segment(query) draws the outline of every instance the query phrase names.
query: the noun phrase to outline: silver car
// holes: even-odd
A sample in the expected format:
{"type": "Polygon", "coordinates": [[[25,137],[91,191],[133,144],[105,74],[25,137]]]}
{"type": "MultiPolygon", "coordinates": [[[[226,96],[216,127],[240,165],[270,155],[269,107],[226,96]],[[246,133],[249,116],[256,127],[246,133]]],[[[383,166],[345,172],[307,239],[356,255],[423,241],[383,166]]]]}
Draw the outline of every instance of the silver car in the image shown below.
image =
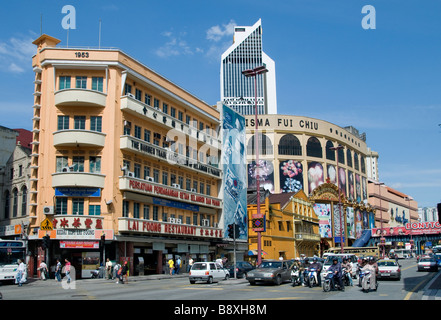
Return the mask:
{"type": "Polygon", "coordinates": [[[418,271],[430,270],[434,271],[438,271],[438,265],[436,261],[433,257],[423,257],[419,259],[418,264],[418,271]]]}
{"type": "Polygon", "coordinates": [[[286,260],[264,260],[257,268],[248,272],[246,278],[252,286],[258,282],[269,282],[274,284],[279,285],[283,282],[287,281],[291,281],[291,271],[292,261],[286,260]]]}

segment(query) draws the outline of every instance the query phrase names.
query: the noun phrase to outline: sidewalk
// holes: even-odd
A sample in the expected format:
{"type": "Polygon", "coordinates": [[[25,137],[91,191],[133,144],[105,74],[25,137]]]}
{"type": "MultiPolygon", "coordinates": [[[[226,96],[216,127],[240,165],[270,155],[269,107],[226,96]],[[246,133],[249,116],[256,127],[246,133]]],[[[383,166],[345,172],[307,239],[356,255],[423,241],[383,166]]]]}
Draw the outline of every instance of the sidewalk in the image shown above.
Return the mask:
{"type": "Polygon", "coordinates": [[[439,273],[425,286],[423,290],[424,292],[422,298],[422,300],[441,300],[441,272],[437,272],[439,273]]]}

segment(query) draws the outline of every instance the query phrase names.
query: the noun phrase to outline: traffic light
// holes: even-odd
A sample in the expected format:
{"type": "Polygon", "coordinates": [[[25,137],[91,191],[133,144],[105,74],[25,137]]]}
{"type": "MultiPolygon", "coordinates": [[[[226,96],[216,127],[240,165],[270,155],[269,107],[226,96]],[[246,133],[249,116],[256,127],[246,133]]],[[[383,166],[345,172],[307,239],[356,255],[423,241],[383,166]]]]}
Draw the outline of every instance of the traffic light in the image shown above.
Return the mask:
{"type": "Polygon", "coordinates": [[[233,224],[229,224],[228,226],[227,233],[228,237],[230,238],[234,238],[234,226],[233,224]]]}
{"type": "Polygon", "coordinates": [[[234,237],[235,239],[239,238],[240,234],[240,228],[238,224],[234,224],[235,232],[234,237]]]}
{"type": "Polygon", "coordinates": [[[44,235],[42,239],[43,241],[42,245],[43,249],[46,249],[50,247],[50,236],[48,235],[44,235]]]}
{"type": "Polygon", "coordinates": [[[104,232],[101,236],[101,238],[99,244],[99,248],[102,249],[104,248],[105,242],[105,235],[104,232]]]}

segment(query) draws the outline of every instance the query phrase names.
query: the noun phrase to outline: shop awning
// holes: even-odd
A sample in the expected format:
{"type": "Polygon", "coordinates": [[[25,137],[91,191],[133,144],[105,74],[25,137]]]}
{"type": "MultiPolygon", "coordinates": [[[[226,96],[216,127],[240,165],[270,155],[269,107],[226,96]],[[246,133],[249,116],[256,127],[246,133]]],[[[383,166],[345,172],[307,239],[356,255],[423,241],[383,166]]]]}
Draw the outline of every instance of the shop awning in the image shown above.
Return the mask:
{"type": "MultiPolygon", "coordinates": [[[[258,255],[258,251],[256,250],[249,250],[247,254],[249,256],[256,256],[258,255]]],[[[261,253],[263,255],[267,255],[267,253],[266,252],[262,250],[261,253]]]]}

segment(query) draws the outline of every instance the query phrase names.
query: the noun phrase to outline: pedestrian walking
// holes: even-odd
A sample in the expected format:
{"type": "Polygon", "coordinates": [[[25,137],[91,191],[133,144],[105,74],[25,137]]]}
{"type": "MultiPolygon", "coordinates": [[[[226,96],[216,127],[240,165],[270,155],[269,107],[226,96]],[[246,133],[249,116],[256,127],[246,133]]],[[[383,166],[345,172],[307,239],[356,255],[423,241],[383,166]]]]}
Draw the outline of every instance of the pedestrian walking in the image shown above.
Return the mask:
{"type": "Polygon", "coordinates": [[[187,273],[190,271],[192,266],[193,266],[194,262],[194,261],[191,256],[188,261],[187,269],[187,273]]]}
{"type": "Polygon", "coordinates": [[[121,277],[120,279],[122,284],[124,284],[124,280],[126,282],[128,282],[128,275],[127,277],[128,271],[128,262],[126,261],[125,260],[124,264],[121,269],[121,277]]]}
{"type": "Polygon", "coordinates": [[[170,269],[170,274],[172,277],[174,270],[174,262],[172,258],[170,258],[170,260],[168,261],[169,271],[170,269]]]}
{"type": "Polygon", "coordinates": [[[107,258],[106,265],[106,278],[110,280],[112,280],[112,269],[113,265],[109,258],[107,258]]]}
{"type": "Polygon", "coordinates": [[[71,274],[70,276],[71,268],[71,263],[67,260],[69,259],[65,259],[65,272],[67,279],[67,283],[70,283],[71,279],[71,274]]]}
{"type": "Polygon", "coordinates": [[[55,279],[59,282],[61,282],[61,271],[62,267],[61,263],[59,259],[56,260],[55,275],[55,279]]]}
{"type": "Polygon", "coordinates": [[[48,268],[44,260],[40,263],[39,269],[40,271],[40,276],[41,280],[45,280],[44,281],[48,278],[48,268]]]}
{"type": "Polygon", "coordinates": [[[117,280],[116,282],[118,285],[119,281],[122,281],[121,276],[121,270],[122,272],[121,265],[118,263],[117,262],[114,268],[115,276],[115,277],[117,280]]]}
{"type": "Polygon", "coordinates": [[[18,261],[17,261],[19,265],[17,269],[16,280],[16,284],[21,287],[23,282],[24,282],[26,267],[22,260],[18,259],[18,261]]]}
{"type": "Polygon", "coordinates": [[[175,274],[179,274],[181,264],[181,260],[179,256],[176,261],[176,269],[175,274]]]}

